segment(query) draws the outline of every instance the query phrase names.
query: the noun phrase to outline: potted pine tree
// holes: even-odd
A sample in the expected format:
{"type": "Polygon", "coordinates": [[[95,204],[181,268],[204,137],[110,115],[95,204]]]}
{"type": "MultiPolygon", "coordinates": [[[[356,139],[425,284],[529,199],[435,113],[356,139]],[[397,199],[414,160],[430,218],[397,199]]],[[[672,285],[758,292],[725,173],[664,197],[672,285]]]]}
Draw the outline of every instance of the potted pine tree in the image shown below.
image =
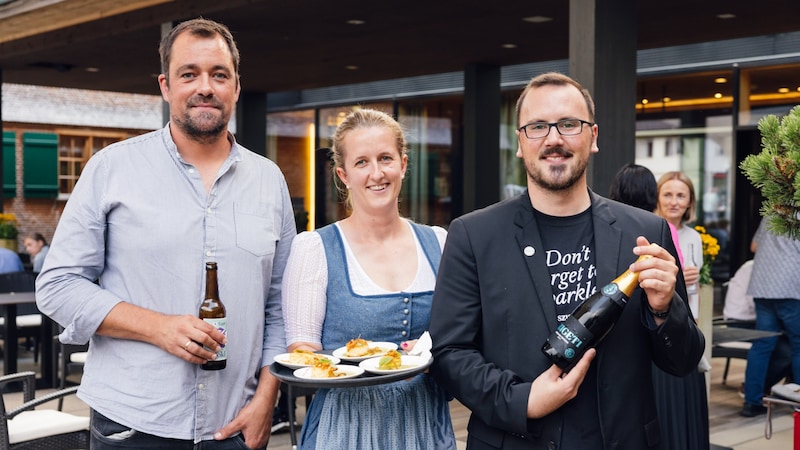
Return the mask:
{"type": "Polygon", "coordinates": [[[759,122],[758,127],[762,136],[762,152],[745,157],[739,167],[754,186],[760,190],[765,199],[760,210],[761,215],[768,218],[768,227],[773,233],[795,239],[800,239],[800,105],[793,108],[787,115],[780,119],[774,115],[765,116],[759,122]]]}

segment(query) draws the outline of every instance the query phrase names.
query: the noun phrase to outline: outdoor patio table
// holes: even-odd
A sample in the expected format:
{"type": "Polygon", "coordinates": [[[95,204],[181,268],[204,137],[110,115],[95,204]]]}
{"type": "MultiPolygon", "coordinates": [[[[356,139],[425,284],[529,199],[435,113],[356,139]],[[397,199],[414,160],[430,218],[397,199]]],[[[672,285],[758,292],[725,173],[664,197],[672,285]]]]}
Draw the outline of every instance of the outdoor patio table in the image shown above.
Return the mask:
{"type": "MultiPolygon", "coordinates": [[[[35,292],[12,292],[10,293],[0,293],[0,306],[4,307],[4,322],[3,335],[5,343],[3,356],[4,374],[16,373],[18,369],[17,328],[16,329],[17,306],[20,304],[35,303],[35,292]]],[[[53,341],[53,323],[47,316],[42,315],[42,332],[40,345],[41,365],[41,378],[37,379],[37,388],[53,387],[54,372],[53,341]]]]}

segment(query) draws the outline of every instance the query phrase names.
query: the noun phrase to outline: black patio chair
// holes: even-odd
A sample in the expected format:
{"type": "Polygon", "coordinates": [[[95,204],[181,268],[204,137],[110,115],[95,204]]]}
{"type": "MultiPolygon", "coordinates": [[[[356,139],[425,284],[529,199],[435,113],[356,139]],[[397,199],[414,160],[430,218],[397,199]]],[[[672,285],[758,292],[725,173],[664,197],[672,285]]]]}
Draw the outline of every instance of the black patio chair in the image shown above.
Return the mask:
{"type": "Polygon", "coordinates": [[[0,391],[9,383],[22,382],[23,404],[11,410],[6,409],[4,396],[0,396],[0,450],[56,450],[89,449],[89,431],[90,421],[89,417],[83,417],[51,409],[34,409],[37,407],[51,401],[73,394],[77,391],[77,386],[56,391],[35,399],[35,373],[30,371],[0,376],[0,391]]]}

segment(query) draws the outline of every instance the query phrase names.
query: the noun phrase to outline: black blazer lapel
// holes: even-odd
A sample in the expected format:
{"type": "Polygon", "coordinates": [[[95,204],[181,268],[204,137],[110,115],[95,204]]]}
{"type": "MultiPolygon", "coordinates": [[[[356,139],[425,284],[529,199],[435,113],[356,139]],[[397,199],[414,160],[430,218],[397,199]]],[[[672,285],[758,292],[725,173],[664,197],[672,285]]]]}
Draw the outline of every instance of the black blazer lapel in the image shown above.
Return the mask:
{"type": "MultiPolygon", "coordinates": [[[[590,191],[592,206],[593,224],[594,234],[595,258],[597,269],[596,285],[599,290],[619,275],[623,270],[619,267],[620,259],[622,230],[616,224],[616,218],[608,204],[607,200],[590,191]]],[[[627,250],[633,255],[631,249],[627,250]]]]}
{"type": "Polygon", "coordinates": [[[515,251],[521,251],[524,255],[528,273],[532,282],[531,297],[531,304],[538,304],[551,333],[554,329],[557,322],[557,317],[549,277],[549,272],[547,268],[543,246],[527,191],[526,193],[518,197],[518,208],[515,218],[514,223],[519,229],[515,237],[519,246],[515,251]]]}

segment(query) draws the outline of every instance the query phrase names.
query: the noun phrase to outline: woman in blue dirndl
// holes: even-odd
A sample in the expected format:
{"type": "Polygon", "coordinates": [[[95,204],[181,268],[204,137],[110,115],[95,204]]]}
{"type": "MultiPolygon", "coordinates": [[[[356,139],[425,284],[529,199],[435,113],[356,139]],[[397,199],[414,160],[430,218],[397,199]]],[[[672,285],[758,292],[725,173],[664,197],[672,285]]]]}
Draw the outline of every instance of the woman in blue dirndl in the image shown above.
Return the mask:
{"type": "MultiPolygon", "coordinates": [[[[294,239],[284,278],[283,308],[289,349],[333,350],[358,337],[369,340],[411,344],[427,330],[434,285],[446,233],[444,229],[416,224],[399,216],[398,199],[407,165],[406,142],[400,125],[386,113],[368,109],[361,109],[351,113],[338,127],[333,139],[334,179],[341,184],[351,213],[347,218],[313,232],[303,232],[294,239]]],[[[373,386],[319,389],[308,407],[298,449],[456,449],[446,392],[425,372],[406,380],[373,386]]]]}

